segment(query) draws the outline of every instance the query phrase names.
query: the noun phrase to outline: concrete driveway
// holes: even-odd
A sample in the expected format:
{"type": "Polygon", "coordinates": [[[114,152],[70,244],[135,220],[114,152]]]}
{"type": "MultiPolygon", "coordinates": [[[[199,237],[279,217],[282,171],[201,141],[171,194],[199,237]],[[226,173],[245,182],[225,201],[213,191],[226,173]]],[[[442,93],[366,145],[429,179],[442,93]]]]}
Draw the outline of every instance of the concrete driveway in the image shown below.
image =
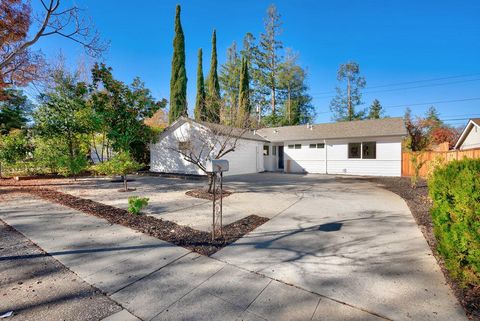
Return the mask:
{"type": "Polygon", "coordinates": [[[399,196],[376,186],[372,183],[356,179],[317,175],[305,175],[261,174],[229,178],[236,190],[272,195],[266,206],[294,198],[294,202],[280,211],[268,222],[240,240],[217,253],[213,257],[236,266],[243,268],[359,308],[395,320],[465,320],[464,313],[448,286],[433,255],[406,204],[399,196]]]}
{"type": "MultiPolygon", "coordinates": [[[[290,175],[269,173],[226,178],[226,187],[236,192],[225,200],[225,213],[229,220],[250,214],[269,216],[271,220],[231,245],[218,252],[211,258],[199,257],[181,248],[135,233],[127,228],[106,224],[100,219],[57,206],[53,207],[39,201],[16,203],[0,208],[0,217],[38,244],[92,284],[100,288],[142,320],[281,320],[466,320],[465,314],[450,290],[428,246],[404,201],[395,194],[358,179],[319,175],[290,175]],[[112,247],[110,251],[97,250],[112,247]]],[[[207,226],[201,220],[210,218],[211,204],[194,198],[186,207],[184,191],[204,183],[160,178],[138,178],[132,184],[140,195],[153,197],[152,215],[173,219],[194,226],[207,226]]],[[[81,183],[93,187],[68,191],[109,204],[123,203],[124,193],[111,193],[118,185],[91,180],[81,183]]]]}

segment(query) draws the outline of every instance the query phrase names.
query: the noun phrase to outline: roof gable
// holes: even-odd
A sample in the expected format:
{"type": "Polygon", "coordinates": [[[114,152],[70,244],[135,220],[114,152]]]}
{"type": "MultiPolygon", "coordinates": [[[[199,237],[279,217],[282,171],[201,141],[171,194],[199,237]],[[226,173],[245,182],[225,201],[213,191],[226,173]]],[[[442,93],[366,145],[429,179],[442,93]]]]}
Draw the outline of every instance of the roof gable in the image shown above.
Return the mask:
{"type": "Polygon", "coordinates": [[[454,149],[458,149],[463,143],[466,138],[474,126],[480,128],[480,118],[472,118],[474,119],[470,119],[466,126],[457,140],[456,145],[455,143],[454,149]]]}
{"type": "Polygon", "coordinates": [[[182,116],[174,122],[161,133],[160,140],[173,131],[182,125],[187,122],[194,126],[202,127],[213,132],[214,134],[236,137],[240,139],[258,141],[264,142],[268,142],[266,139],[256,133],[256,131],[248,130],[219,124],[211,123],[203,121],[198,121],[182,116]]]}

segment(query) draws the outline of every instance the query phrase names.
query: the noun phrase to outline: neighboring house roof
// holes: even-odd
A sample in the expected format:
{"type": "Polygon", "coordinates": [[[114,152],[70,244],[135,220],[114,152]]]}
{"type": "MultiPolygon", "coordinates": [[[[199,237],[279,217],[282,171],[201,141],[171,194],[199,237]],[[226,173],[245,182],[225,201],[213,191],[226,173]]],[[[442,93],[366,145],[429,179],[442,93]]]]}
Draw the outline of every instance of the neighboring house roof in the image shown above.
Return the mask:
{"type": "Polygon", "coordinates": [[[466,126],[459,137],[454,147],[454,149],[458,149],[461,146],[473,127],[474,126],[480,128],[480,118],[474,118],[470,119],[466,126]]]}
{"type": "Polygon", "coordinates": [[[403,118],[399,117],[389,118],[368,120],[348,121],[342,122],[307,125],[288,126],[269,128],[262,128],[256,132],[270,142],[308,140],[351,138],[389,136],[406,136],[407,132],[404,123],[403,118]]]}

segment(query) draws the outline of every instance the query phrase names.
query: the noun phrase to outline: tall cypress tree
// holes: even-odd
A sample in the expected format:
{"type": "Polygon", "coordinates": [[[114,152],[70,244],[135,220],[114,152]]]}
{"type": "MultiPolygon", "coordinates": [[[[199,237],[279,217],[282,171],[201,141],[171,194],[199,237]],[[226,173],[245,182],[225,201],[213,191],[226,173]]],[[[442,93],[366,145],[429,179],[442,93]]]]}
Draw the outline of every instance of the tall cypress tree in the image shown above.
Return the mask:
{"type": "Polygon", "coordinates": [[[212,37],[212,47],[211,60],[210,71],[208,76],[207,91],[207,101],[208,121],[215,123],[220,123],[221,98],[220,93],[220,88],[217,70],[217,59],[216,36],[216,32],[214,29],[212,37]]]}
{"type": "Polygon", "coordinates": [[[175,34],[173,42],[174,52],[172,62],[172,69],[170,85],[170,100],[169,123],[173,122],[181,116],[188,116],[187,101],[187,79],[185,63],[185,41],[180,19],[180,5],[177,5],[176,9],[175,24],[175,34]]]}
{"type": "Polygon", "coordinates": [[[249,80],[248,63],[246,58],[242,58],[241,70],[239,87],[238,108],[237,126],[242,127],[246,125],[251,112],[250,95],[249,80]]]}
{"type": "Polygon", "coordinates": [[[205,94],[204,81],[202,61],[202,49],[200,48],[198,52],[198,56],[197,79],[197,87],[196,102],[194,112],[195,120],[199,120],[204,121],[207,117],[206,113],[205,94]]]}

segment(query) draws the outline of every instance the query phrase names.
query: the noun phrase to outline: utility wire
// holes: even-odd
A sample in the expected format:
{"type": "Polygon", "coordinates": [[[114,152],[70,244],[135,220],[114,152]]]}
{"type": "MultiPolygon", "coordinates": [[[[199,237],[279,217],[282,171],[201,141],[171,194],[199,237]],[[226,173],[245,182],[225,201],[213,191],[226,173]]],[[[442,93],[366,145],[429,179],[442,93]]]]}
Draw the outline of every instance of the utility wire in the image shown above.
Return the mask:
{"type": "Polygon", "coordinates": [[[458,102],[471,101],[480,100],[480,97],[475,97],[473,98],[468,98],[449,100],[440,100],[436,101],[419,103],[407,104],[398,105],[382,106],[385,108],[390,108],[409,107],[415,106],[430,105],[447,103],[458,102]]]}
{"type": "MultiPolygon", "coordinates": [[[[381,90],[368,91],[361,93],[364,94],[374,93],[387,92],[398,91],[415,89],[422,88],[433,87],[444,86],[454,84],[455,84],[478,81],[480,80],[480,78],[476,78],[474,79],[464,80],[458,81],[441,83],[437,84],[431,84],[415,86],[398,88],[389,89],[381,90]]],[[[317,95],[312,95],[312,97],[316,97],[318,99],[326,99],[333,98],[336,96],[329,96],[321,97],[317,95]]]]}
{"type": "MultiPolygon", "coordinates": [[[[384,85],[366,86],[367,89],[383,88],[388,87],[393,87],[397,86],[404,85],[419,83],[436,81],[443,80],[453,79],[458,78],[462,78],[476,76],[480,75],[480,73],[470,73],[472,74],[467,74],[451,76],[435,78],[433,78],[421,80],[402,82],[386,84],[384,85]]],[[[337,93],[334,91],[328,91],[330,92],[325,92],[313,93],[316,95],[327,95],[337,93]]]]}

